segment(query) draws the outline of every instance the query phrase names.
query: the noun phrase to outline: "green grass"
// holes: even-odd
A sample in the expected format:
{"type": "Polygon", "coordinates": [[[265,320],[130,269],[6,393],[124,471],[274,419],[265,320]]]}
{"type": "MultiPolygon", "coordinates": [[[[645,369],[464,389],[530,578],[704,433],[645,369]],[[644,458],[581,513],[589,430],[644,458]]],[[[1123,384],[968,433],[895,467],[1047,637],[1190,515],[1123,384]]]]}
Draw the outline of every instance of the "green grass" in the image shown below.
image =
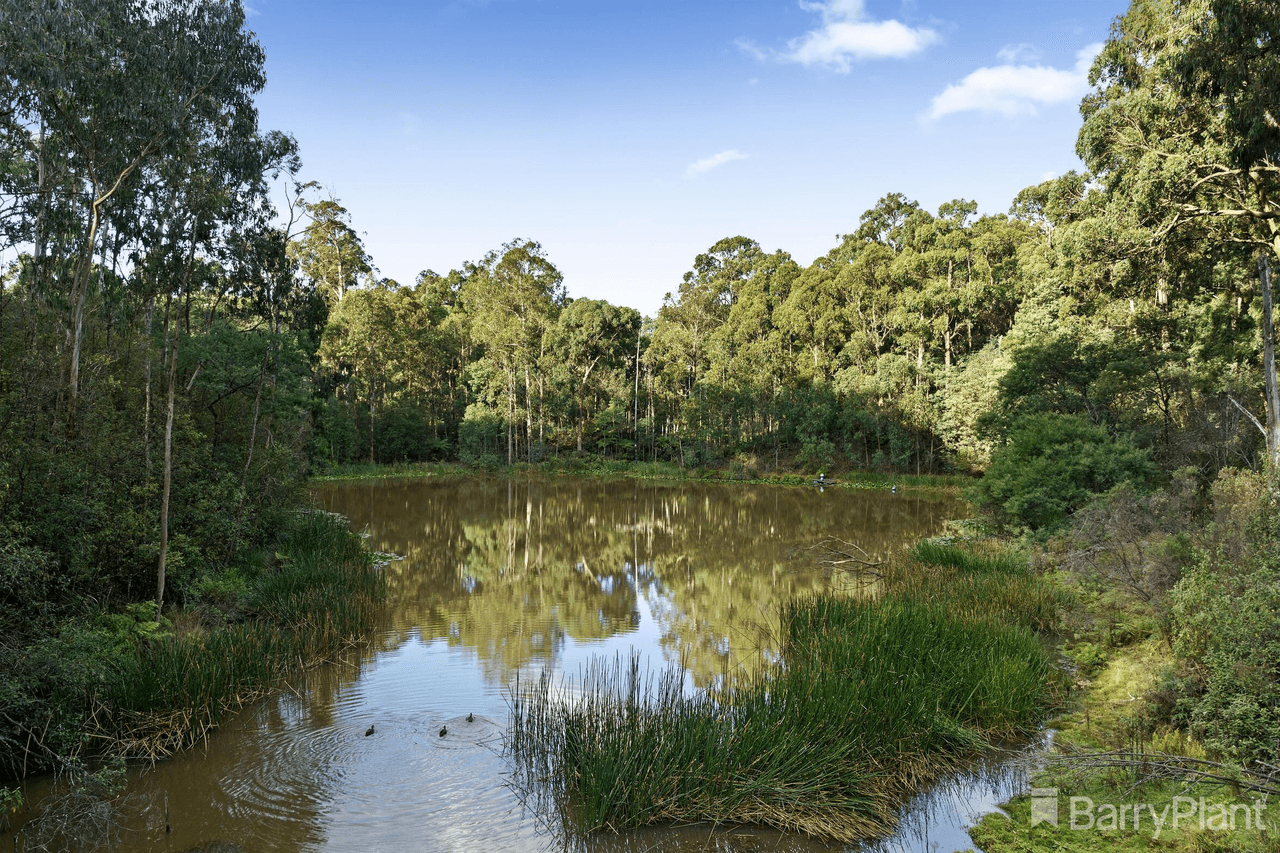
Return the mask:
{"type": "Polygon", "coordinates": [[[340,465],[329,466],[314,472],[310,481],[320,483],[353,480],[370,480],[430,477],[454,477],[463,476],[475,470],[458,463],[349,463],[340,465]]]}
{"type": "MultiPolygon", "coordinates": [[[[1170,853],[1276,853],[1280,848],[1276,836],[1280,823],[1276,818],[1274,803],[1262,812],[1262,822],[1268,831],[1263,835],[1251,819],[1246,827],[1243,812],[1237,812],[1234,825],[1200,827],[1198,816],[1180,821],[1176,829],[1169,818],[1175,808],[1174,797],[1204,798],[1209,815],[1214,804],[1246,806],[1254,802],[1253,794],[1242,798],[1219,786],[1178,782],[1135,786],[1132,778],[1122,776],[1081,778],[1078,773],[1072,778],[1055,781],[1059,802],[1059,826],[1043,823],[1031,827],[1031,798],[1023,794],[1003,806],[1003,813],[988,814],[970,833],[975,844],[986,853],[1135,853],[1160,850],[1170,853]],[[1083,810],[1076,829],[1070,828],[1070,802],[1072,797],[1088,797],[1094,801],[1093,815],[1096,822],[1101,804],[1145,804],[1159,812],[1169,809],[1157,838],[1153,819],[1144,807],[1138,827],[1134,829],[1131,811],[1122,829],[1117,818],[1115,828],[1089,827],[1088,813],[1083,810]]],[[[1046,777],[1036,784],[1049,786],[1052,780],[1046,777]]],[[[1187,800],[1181,800],[1176,808],[1188,809],[1187,800]]]]}
{"type": "MultiPolygon", "coordinates": [[[[876,600],[824,595],[790,602],[781,613],[784,664],[739,685],[684,696],[684,673],[677,668],[654,677],[639,672],[637,661],[598,664],[588,673],[583,690],[567,699],[545,677],[530,693],[514,693],[511,749],[527,794],[560,812],[569,830],[620,829],[651,823],[696,821],[756,823],[848,841],[880,835],[893,827],[895,811],[921,785],[963,764],[992,739],[1033,732],[1058,701],[1063,683],[1041,639],[1026,625],[1006,619],[1009,603],[981,597],[967,588],[952,602],[948,587],[923,596],[924,586],[889,581],[887,591],[876,600]]],[[[961,569],[959,578],[1009,578],[1004,572],[961,569]]]]}
{"type": "Polygon", "coordinates": [[[180,636],[172,633],[136,644],[135,653],[126,657],[106,703],[111,713],[107,728],[137,749],[163,754],[185,747],[244,699],[278,683],[286,674],[329,658],[336,651],[357,641],[378,618],[385,584],[360,539],[348,530],[345,521],[317,511],[301,512],[282,545],[275,565],[250,582],[246,621],[180,636]]]}
{"type": "MultiPolygon", "coordinates": [[[[351,463],[330,467],[315,473],[311,479],[314,483],[430,477],[449,478],[476,474],[510,476],[539,475],[568,475],[593,478],[622,478],[648,480],[749,483],[810,486],[814,480],[813,474],[778,472],[762,474],[754,469],[743,469],[739,466],[681,468],[672,462],[614,460],[585,456],[567,455],[535,463],[519,462],[511,464],[469,466],[461,463],[401,463],[385,464],[351,463]]],[[[828,478],[827,487],[888,491],[895,486],[901,491],[925,492],[958,490],[970,482],[970,478],[959,475],[904,475],[851,471],[828,478]]]]}
{"type": "Polygon", "coordinates": [[[975,610],[1004,623],[1024,626],[1046,635],[1058,631],[1061,611],[1071,602],[1069,596],[1061,589],[1033,572],[1025,555],[998,545],[949,544],[925,539],[911,549],[912,562],[892,563],[884,569],[885,581],[894,588],[919,600],[942,603],[960,612],[975,610]]]}
{"type": "MultiPolygon", "coordinates": [[[[1278,853],[1280,821],[1273,803],[1262,815],[1269,831],[1266,836],[1237,819],[1235,827],[1200,827],[1198,819],[1183,820],[1177,829],[1167,822],[1156,839],[1154,822],[1144,810],[1144,822],[1134,830],[1131,815],[1125,828],[1070,828],[1070,797],[1089,797],[1097,804],[1150,804],[1159,812],[1174,805],[1173,797],[1205,798],[1206,804],[1251,805],[1258,795],[1226,785],[1197,782],[1192,778],[1139,782],[1129,768],[1081,769],[1062,757],[1031,779],[1031,787],[1059,791],[1059,826],[1031,823],[1031,798],[1024,794],[1001,806],[1003,811],[987,815],[969,832],[976,845],[987,853],[1066,853],[1104,851],[1123,853],[1158,850],[1180,853],[1278,853]]],[[[1171,652],[1162,641],[1155,637],[1111,651],[1074,696],[1072,708],[1049,723],[1057,732],[1055,742],[1061,755],[1137,748],[1148,754],[1184,755],[1197,760],[1208,757],[1203,747],[1185,733],[1162,725],[1151,729],[1145,697],[1157,685],[1161,672],[1175,663],[1171,652]]]]}
{"type": "Polygon", "coordinates": [[[1003,547],[981,550],[974,546],[953,544],[933,539],[919,541],[911,550],[911,557],[919,563],[930,566],[950,567],[970,574],[982,576],[994,575],[1015,576],[1026,576],[1030,574],[1030,565],[1025,555],[1003,547]]]}

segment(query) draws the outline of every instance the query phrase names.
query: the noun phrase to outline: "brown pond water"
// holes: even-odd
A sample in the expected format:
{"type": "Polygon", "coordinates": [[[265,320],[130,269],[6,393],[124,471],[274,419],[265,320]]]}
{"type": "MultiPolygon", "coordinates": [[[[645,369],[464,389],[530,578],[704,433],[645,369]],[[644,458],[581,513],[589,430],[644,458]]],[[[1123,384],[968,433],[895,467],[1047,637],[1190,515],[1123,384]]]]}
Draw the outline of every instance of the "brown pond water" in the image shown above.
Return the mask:
{"type": "MultiPolygon", "coordinates": [[[[684,657],[691,690],[770,658],[779,605],[794,596],[850,585],[849,578],[821,570],[810,547],[832,536],[855,542],[874,560],[942,529],[945,520],[965,514],[963,503],[933,496],[825,488],[575,480],[485,480],[403,480],[326,485],[313,492],[319,506],[346,515],[376,550],[403,557],[387,564],[388,598],[385,616],[367,645],[295,679],[287,688],[230,719],[203,746],[168,762],[130,771],[128,793],[117,803],[115,849],[145,851],[466,851],[555,849],[564,843],[509,789],[502,745],[509,691],[517,680],[530,681],[548,667],[572,679],[593,657],[638,654],[655,670],[684,657]]],[[[962,828],[972,815],[991,809],[1020,783],[1016,764],[999,755],[913,805],[905,830],[882,846],[895,850],[960,850],[971,844],[962,828]]],[[[814,840],[743,828],[684,827],[593,838],[572,846],[604,850],[839,850],[814,840]]],[[[39,827],[32,824],[13,839],[13,850],[31,849],[39,827]]],[[[48,781],[30,786],[27,801],[38,802],[49,790],[48,781]]]]}

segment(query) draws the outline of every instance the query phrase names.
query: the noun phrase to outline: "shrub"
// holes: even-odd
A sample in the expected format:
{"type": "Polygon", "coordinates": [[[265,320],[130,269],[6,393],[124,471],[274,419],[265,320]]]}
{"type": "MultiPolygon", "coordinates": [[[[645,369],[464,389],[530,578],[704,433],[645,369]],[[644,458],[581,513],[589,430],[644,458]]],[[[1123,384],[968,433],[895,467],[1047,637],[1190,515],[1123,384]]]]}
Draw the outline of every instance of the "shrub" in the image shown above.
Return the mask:
{"type": "Polygon", "coordinates": [[[1198,665],[1205,692],[1191,702],[1190,727],[1209,749],[1238,760],[1262,760],[1274,763],[1280,760],[1280,619],[1280,562],[1273,555],[1259,555],[1235,568],[1204,558],[1188,569],[1173,593],[1173,611],[1176,634],[1175,652],[1198,665]]]}
{"type": "Polygon", "coordinates": [[[1113,440],[1104,429],[1078,416],[1039,413],[1023,416],[1014,423],[1004,444],[993,451],[991,465],[982,480],[970,489],[970,499],[1002,525],[1037,531],[1052,531],[1061,527],[1068,516],[1096,495],[1128,480],[1140,486],[1149,485],[1157,473],[1146,452],[1123,440],[1113,440]]]}

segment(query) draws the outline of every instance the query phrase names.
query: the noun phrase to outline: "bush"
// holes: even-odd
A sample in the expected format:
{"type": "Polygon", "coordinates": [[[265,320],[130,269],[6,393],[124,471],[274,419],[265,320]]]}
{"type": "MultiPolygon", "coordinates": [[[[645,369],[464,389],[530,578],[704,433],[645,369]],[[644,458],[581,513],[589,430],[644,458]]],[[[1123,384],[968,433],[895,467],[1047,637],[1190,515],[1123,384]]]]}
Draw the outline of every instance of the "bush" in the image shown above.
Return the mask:
{"type": "Polygon", "coordinates": [[[1197,665],[1203,682],[1203,694],[1191,701],[1190,728],[1209,749],[1238,760],[1280,761],[1280,620],[1280,561],[1273,555],[1259,555],[1237,567],[1214,563],[1207,556],[1188,569],[1174,591],[1175,652],[1197,665]]]}
{"type": "Polygon", "coordinates": [[[465,417],[459,428],[459,455],[462,462],[475,463],[491,459],[505,458],[506,446],[506,432],[502,418],[493,410],[481,404],[473,403],[467,407],[465,417]]]}
{"type": "Polygon", "coordinates": [[[1128,480],[1144,487],[1156,477],[1156,469],[1146,452],[1123,440],[1113,440],[1104,429],[1078,416],[1038,413],[1019,418],[1010,429],[1006,442],[993,451],[991,465],[983,479],[970,490],[969,498],[1002,526],[1049,532],[1060,528],[1071,513],[1088,503],[1092,497],[1128,480]]]}

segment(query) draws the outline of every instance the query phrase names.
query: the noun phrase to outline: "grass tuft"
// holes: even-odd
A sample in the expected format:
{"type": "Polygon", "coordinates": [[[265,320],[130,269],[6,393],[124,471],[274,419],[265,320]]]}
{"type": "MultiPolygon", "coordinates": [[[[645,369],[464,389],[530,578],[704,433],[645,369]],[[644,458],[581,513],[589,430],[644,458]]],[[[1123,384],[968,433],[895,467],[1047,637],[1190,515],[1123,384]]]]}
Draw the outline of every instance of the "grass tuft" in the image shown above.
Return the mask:
{"type": "Polygon", "coordinates": [[[568,831],[617,830],[651,823],[697,821],[757,823],[849,842],[882,834],[893,828],[897,808],[923,784],[962,765],[993,739],[1033,732],[1058,701],[1062,679],[1032,627],[1046,598],[1038,579],[1016,561],[929,551],[916,554],[936,561],[901,564],[886,579],[886,591],[877,600],[825,595],[793,601],[781,613],[784,664],[736,685],[686,695],[684,669],[674,668],[656,676],[640,672],[637,658],[592,665],[579,692],[553,685],[548,674],[527,692],[513,692],[510,747],[521,789],[543,809],[556,808],[568,831]],[[1000,583],[1015,585],[1007,596],[992,595],[1000,583]]]}
{"type": "Polygon", "coordinates": [[[250,582],[246,621],[216,628],[206,633],[168,634],[137,644],[134,654],[126,656],[98,726],[121,752],[154,758],[174,753],[196,742],[228,712],[278,683],[286,674],[330,658],[337,650],[357,642],[379,616],[385,583],[359,537],[349,532],[345,521],[325,513],[301,512],[280,548],[278,564],[250,582]]]}

